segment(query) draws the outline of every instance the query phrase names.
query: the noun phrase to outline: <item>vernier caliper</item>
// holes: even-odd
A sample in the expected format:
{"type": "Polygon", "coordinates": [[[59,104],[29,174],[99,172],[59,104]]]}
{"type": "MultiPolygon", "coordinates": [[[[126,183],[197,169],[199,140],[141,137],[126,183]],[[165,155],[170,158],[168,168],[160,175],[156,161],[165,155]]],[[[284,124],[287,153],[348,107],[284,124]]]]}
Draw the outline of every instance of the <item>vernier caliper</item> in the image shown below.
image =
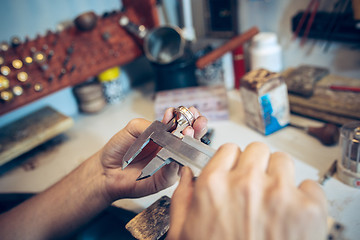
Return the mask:
{"type": "Polygon", "coordinates": [[[166,165],[174,161],[181,165],[190,167],[196,177],[199,175],[201,170],[207,163],[214,154],[215,150],[198,140],[186,135],[182,135],[182,131],[188,126],[192,126],[195,118],[191,112],[186,107],[180,106],[174,110],[174,116],[169,123],[165,124],[158,121],[154,121],[136,140],[126,153],[123,159],[123,169],[131,163],[147,145],[151,141],[152,141],[162,148],[156,155],[143,169],[141,174],[137,180],[140,180],[151,176],[161,168],[166,165]]]}

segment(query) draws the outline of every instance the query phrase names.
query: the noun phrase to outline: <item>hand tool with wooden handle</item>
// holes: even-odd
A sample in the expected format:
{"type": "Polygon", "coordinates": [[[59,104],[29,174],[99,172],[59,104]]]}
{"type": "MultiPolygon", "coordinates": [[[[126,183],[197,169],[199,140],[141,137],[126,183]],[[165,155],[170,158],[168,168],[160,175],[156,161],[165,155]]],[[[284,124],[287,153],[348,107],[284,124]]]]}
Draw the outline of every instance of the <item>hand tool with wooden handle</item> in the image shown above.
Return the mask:
{"type": "Polygon", "coordinates": [[[324,125],[320,127],[302,126],[291,123],[288,125],[299,129],[300,129],[304,131],[310,135],[318,139],[323,145],[330,146],[337,144],[339,139],[339,130],[337,126],[333,124],[329,123],[325,123],[324,125]]]}
{"type": "Polygon", "coordinates": [[[234,50],[241,45],[247,42],[248,41],[257,34],[259,33],[259,29],[257,27],[253,27],[239,35],[234,37],[226,43],[213,51],[203,56],[196,61],[196,66],[198,69],[202,69],[224,55],[226,53],[234,50]]]}

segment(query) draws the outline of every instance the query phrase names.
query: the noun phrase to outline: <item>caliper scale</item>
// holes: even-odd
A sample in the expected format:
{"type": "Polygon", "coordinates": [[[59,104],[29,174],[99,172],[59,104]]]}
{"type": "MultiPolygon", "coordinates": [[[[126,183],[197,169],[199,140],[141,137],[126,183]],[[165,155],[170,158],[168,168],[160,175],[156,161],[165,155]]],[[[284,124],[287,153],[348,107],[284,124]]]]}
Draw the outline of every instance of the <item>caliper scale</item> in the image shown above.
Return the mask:
{"type": "Polygon", "coordinates": [[[195,118],[187,107],[180,106],[174,110],[174,116],[169,123],[165,124],[159,121],[155,121],[142,133],[128,150],[123,159],[123,169],[131,163],[148,144],[150,140],[162,148],[151,161],[145,166],[137,180],[140,180],[151,176],[164,166],[174,161],[183,166],[188,166],[193,172],[195,176],[199,175],[201,170],[207,163],[214,154],[215,150],[198,140],[186,135],[182,135],[182,131],[188,126],[192,126],[195,120],[195,118]]]}

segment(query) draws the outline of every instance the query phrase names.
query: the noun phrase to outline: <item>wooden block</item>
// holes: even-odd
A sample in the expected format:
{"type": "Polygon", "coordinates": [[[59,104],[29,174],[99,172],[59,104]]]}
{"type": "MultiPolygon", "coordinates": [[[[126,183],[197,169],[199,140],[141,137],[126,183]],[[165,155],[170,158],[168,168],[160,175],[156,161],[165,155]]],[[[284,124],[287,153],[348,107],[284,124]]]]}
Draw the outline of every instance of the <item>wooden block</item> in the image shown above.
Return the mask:
{"type": "Polygon", "coordinates": [[[73,124],[73,119],[60,113],[50,107],[45,107],[24,117],[1,128],[0,129],[0,166],[52,138],[69,129],[73,124]]]}
{"type": "Polygon", "coordinates": [[[163,196],[149,207],[137,215],[125,225],[126,229],[137,239],[144,240],[155,240],[159,239],[168,231],[170,223],[170,198],[166,196],[163,196]]]}
{"type": "Polygon", "coordinates": [[[286,84],[280,74],[263,69],[258,69],[248,72],[242,79],[242,85],[240,89],[241,95],[243,102],[246,124],[265,135],[268,135],[288,125],[290,118],[290,114],[286,84]]]}
{"type": "Polygon", "coordinates": [[[331,85],[339,85],[356,87],[360,87],[360,80],[358,79],[349,78],[333,75],[327,75],[316,84],[313,95],[309,98],[305,98],[295,95],[289,94],[290,108],[292,112],[333,123],[342,125],[348,122],[360,120],[360,93],[348,91],[337,91],[329,89],[331,85]]]}
{"type": "Polygon", "coordinates": [[[288,88],[289,93],[292,93],[296,95],[300,95],[306,97],[310,97],[314,93],[314,89],[317,82],[329,73],[328,69],[320,67],[308,65],[303,65],[295,69],[288,70],[282,73],[282,77],[283,76],[288,88]]]}

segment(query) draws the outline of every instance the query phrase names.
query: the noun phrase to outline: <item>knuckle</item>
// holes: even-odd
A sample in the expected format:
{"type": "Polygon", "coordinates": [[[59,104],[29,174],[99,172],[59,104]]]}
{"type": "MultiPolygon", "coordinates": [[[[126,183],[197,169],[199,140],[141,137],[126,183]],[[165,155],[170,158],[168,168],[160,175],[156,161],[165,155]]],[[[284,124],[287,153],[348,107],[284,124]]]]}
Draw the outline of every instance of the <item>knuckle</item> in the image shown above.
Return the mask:
{"type": "Polygon", "coordinates": [[[226,144],[221,145],[218,150],[221,151],[228,151],[232,152],[237,151],[239,147],[234,143],[224,143],[226,144]]]}
{"type": "Polygon", "coordinates": [[[246,199],[250,199],[253,194],[255,187],[253,183],[252,182],[245,184],[247,183],[242,182],[237,184],[236,185],[236,186],[241,195],[246,199]]]}
{"type": "Polygon", "coordinates": [[[273,184],[269,187],[268,191],[267,198],[270,204],[270,205],[277,206],[281,205],[284,206],[290,204],[291,200],[292,199],[290,199],[292,195],[288,186],[284,181],[277,179],[278,180],[274,180],[273,184]]]}
{"type": "Polygon", "coordinates": [[[284,152],[277,151],[272,154],[277,157],[278,157],[291,159],[290,155],[284,152]]]}
{"type": "Polygon", "coordinates": [[[214,171],[209,173],[208,173],[205,175],[200,176],[198,180],[197,181],[197,186],[201,189],[206,189],[212,191],[210,192],[217,191],[215,190],[224,187],[225,183],[226,176],[218,172],[214,171]]]}
{"type": "Polygon", "coordinates": [[[306,201],[303,213],[306,216],[302,216],[306,218],[306,219],[310,218],[315,220],[321,218],[323,216],[323,212],[321,206],[312,201],[306,201]]]}
{"type": "Polygon", "coordinates": [[[307,179],[303,181],[300,186],[307,189],[311,189],[315,187],[316,187],[317,190],[321,190],[320,186],[319,188],[318,185],[319,187],[318,183],[313,180],[309,179],[307,179]]]}
{"type": "Polygon", "coordinates": [[[255,169],[247,169],[249,170],[240,172],[233,177],[237,179],[237,181],[242,183],[243,182],[246,184],[252,185],[255,184],[259,186],[263,185],[262,184],[264,175],[259,171],[258,171],[255,169]]]}
{"type": "Polygon", "coordinates": [[[271,154],[272,156],[272,160],[278,161],[278,162],[283,164],[284,165],[289,166],[293,166],[293,168],[295,164],[293,160],[290,156],[289,154],[282,152],[275,152],[271,154]]]}
{"type": "Polygon", "coordinates": [[[246,199],[250,199],[254,197],[259,191],[263,186],[262,185],[263,180],[262,177],[258,172],[254,171],[250,171],[243,175],[237,175],[231,179],[230,186],[231,184],[231,188],[236,188],[239,193],[243,195],[246,199]]]}
{"type": "Polygon", "coordinates": [[[319,224],[320,223],[326,221],[326,214],[322,212],[322,210],[320,206],[311,201],[305,201],[307,200],[303,201],[297,204],[295,210],[294,207],[292,208],[293,214],[293,221],[296,221],[298,224],[305,225],[313,223],[319,224]]]}
{"type": "Polygon", "coordinates": [[[136,119],[131,119],[127,125],[127,127],[131,128],[135,128],[134,127],[139,125],[140,124],[145,120],[140,118],[134,118],[136,119]]]}
{"type": "Polygon", "coordinates": [[[265,143],[256,141],[251,143],[247,146],[250,148],[265,149],[269,149],[269,148],[265,143]]]}

